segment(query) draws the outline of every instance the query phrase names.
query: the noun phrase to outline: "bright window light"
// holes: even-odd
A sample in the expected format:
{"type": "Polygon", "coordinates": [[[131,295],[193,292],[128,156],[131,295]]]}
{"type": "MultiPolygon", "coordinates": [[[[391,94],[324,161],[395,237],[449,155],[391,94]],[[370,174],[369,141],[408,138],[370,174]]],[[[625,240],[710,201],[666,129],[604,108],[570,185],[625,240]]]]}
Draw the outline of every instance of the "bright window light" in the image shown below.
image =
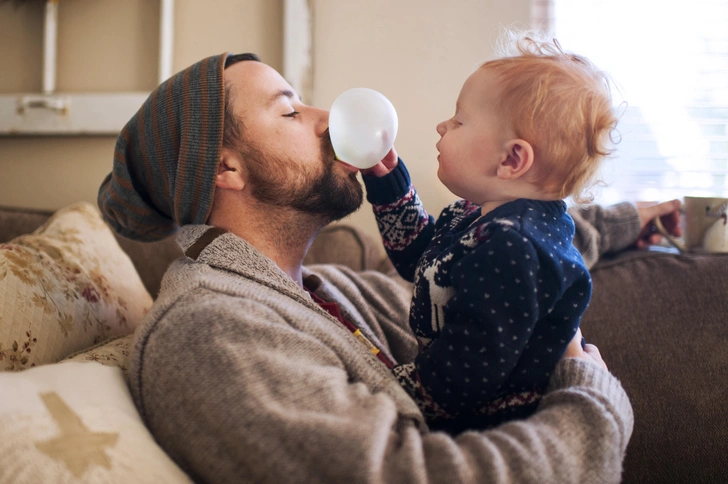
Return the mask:
{"type": "Polygon", "coordinates": [[[621,139],[614,157],[606,162],[602,176],[608,187],[595,190],[599,203],[612,203],[625,200],[661,200],[686,196],[728,196],[728,0],[700,0],[682,1],[658,0],[551,0],[548,25],[565,50],[585,55],[611,75],[619,88],[614,92],[615,101],[623,112],[618,129],[621,139]]]}

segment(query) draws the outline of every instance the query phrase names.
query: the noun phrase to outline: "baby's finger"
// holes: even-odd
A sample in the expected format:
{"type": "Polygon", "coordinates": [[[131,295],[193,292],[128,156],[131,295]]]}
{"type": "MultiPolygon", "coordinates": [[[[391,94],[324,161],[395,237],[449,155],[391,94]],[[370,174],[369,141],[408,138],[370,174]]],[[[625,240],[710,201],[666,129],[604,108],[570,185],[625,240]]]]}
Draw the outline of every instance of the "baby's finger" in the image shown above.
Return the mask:
{"type": "Polygon", "coordinates": [[[581,329],[579,328],[572,339],[569,343],[562,357],[583,357],[584,351],[582,347],[582,336],[581,329]]]}
{"type": "Polygon", "coordinates": [[[390,170],[381,162],[368,169],[362,170],[361,169],[361,173],[365,175],[373,175],[377,177],[381,177],[389,173],[390,170]]]}
{"type": "Polygon", "coordinates": [[[584,348],[584,352],[588,355],[598,364],[607,370],[607,364],[604,362],[598,349],[595,345],[587,343],[584,348]]]}

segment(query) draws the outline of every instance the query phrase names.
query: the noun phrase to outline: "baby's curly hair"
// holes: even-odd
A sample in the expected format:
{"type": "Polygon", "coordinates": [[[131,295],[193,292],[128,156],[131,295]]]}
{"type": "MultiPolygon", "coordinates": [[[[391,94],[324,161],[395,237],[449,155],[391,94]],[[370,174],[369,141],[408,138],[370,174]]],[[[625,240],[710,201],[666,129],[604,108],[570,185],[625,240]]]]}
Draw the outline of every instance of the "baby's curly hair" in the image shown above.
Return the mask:
{"type": "Polygon", "coordinates": [[[613,134],[618,120],[612,101],[609,76],[584,57],[564,52],[556,39],[546,39],[544,34],[535,32],[519,32],[508,29],[501,38],[497,58],[483,63],[480,68],[494,71],[498,76],[501,88],[497,108],[518,137],[530,142],[535,152],[533,169],[539,182],[548,193],[557,193],[560,198],[571,196],[576,204],[591,202],[594,197],[586,191],[592,186],[601,162],[613,152],[613,134]]]}

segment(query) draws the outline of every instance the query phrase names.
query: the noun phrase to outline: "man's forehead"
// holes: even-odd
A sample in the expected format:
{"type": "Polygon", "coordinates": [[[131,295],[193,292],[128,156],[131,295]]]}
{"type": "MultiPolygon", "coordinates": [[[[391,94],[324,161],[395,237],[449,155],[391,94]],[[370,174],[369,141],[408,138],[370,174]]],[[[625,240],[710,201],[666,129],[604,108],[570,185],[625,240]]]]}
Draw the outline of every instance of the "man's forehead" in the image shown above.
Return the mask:
{"type": "Polygon", "coordinates": [[[247,61],[234,64],[225,70],[225,80],[235,92],[233,97],[237,97],[236,104],[266,107],[282,98],[299,99],[292,88],[276,70],[261,62],[251,61],[247,61]]]}

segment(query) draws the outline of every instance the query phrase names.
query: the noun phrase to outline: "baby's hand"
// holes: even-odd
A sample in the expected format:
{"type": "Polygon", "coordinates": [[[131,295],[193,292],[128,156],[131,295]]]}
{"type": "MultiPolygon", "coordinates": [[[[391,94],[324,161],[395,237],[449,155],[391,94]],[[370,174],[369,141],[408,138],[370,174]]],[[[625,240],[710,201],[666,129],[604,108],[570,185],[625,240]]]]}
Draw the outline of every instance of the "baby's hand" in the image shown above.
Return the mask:
{"type": "Polygon", "coordinates": [[[587,343],[582,349],[582,335],[580,327],[574,337],[567,347],[563,356],[564,358],[568,357],[579,358],[589,361],[607,369],[607,367],[601,356],[599,351],[596,346],[587,343]]]}
{"type": "Polygon", "coordinates": [[[394,147],[393,147],[378,164],[368,169],[361,170],[362,175],[373,175],[377,177],[381,177],[386,175],[390,173],[397,166],[398,162],[398,156],[396,151],[394,147]]]}

